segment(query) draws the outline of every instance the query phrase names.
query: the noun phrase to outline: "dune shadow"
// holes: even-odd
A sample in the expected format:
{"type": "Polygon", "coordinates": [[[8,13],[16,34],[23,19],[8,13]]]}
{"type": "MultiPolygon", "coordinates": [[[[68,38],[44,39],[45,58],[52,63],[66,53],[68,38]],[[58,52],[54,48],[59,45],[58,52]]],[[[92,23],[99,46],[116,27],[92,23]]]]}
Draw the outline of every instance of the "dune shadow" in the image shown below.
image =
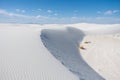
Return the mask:
{"type": "Polygon", "coordinates": [[[87,64],[80,54],[79,47],[80,42],[82,41],[85,35],[81,30],[75,28],[69,27],[64,30],[52,29],[44,29],[41,31],[41,35],[40,36],[42,41],[44,45],[56,59],[60,61],[63,65],[69,69],[69,71],[70,71],[76,75],[81,79],[79,80],[106,80],[101,76],[93,69],[87,64]]]}

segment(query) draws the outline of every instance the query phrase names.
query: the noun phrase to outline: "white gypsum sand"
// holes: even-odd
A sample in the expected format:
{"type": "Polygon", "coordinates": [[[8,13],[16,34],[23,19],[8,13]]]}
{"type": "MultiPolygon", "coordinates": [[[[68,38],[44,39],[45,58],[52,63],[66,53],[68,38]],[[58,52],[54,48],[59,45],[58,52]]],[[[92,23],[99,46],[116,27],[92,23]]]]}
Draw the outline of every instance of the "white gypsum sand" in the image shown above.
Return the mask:
{"type": "Polygon", "coordinates": [[[41,25],[35,26],[37,25],[18,24],[1,24],[0,27],[0,80],[79,80],[77,76],[72,73],[58,61],[51,55],[52,54],[46,49],[41,41],[40,36],[41,33],[40,32],[42,28],[38,26],[40,26],[41,25]]]}
{"type": "Polygon", "coordinates": [[[41,33],[41,37],[42,41],[47,49],[54,55],[56,59],[57,59],[66,67],[72,72],[80,78],[80,80],[104,80],[104,78],[94,71],[83,59],[79,53],[80,53],[79,50],[79,44],[82,40],[84,36],[84,34],[81,30],[71,27],[67,27],[67,28],[63,30],[55,29],[43,29],[41,33]]]}
{"type": "Polygon", "coordinates": [[[119,54],[119,42],[120,38],[118,38],[118,37],[120,30],[120,25],[118,24],[93,24],[82,23],[78,24],[41,24],[43,25],[37,24],[0,24],[0,80],[85,80],[104,80],[102,79],[111,80],[119,80],[119,74],[120,70],[119,65],[119,58],[120,57],[115,54],[119,54]],[[88,44],[83,45],[86,49],[79,52],[79,44],[84,41],[87,37],[84,36],[86,35],[90,38],[86,40],[89,40],[93,39],[93,41],[97,43],[92,44],[92,42],[87,45],[88,44]],[[104,38],[104,34],[111,34],[107,37],[105,36],[104,40],[101,40],[102,45],[98,46],[100,40],[97,40],[96,41],[96,37],[100,39],[104,38]],[[93,50],[90,52],[89,50],[94,48],[87,47],[91,45],[93,45],[96,49],[97,47],[96,52],[93,50]],[[94,55],[98,51],[102,54],[97,54],[94,58],[94,55]],[[100,48],[104,43],[106,47],[100,48]],[[107,64],[110,65],[110,69],[109,66],[107,69],[107,64]],[[96,36],[91,37],[94,33],[96,36]],[[112,50],[114,51],[109,51],[109,47],[112,50]],[[98,60],[103,60],[103,65],[101,61],[98,60]],[[104,67],[104,63],[106,63],[105,68],[104,67]],[[118,40],[114,43],[114,40],[118,40]],[[100,58],[96,58],[97,55],[100,58]],[[110,57],[113,60],[109,60],[110,57]],[[101,37],[98,36],[101,35],[101,37]],[[112,41],[107,41],[110,40],[112,41]],[[109,54],[111,55],[106,55],[109,54]]]}
{"type": "Polygon", "coordinates": [[[80,49],[81,54],[85,61],[95,70],[99,73],[107,80],[119,80],[120,78],[120,40],[118,34],[116,36],[115,33],[113,37],[113,35],[92,35],[86,36],[82,42],[81,46],[82,45],[85,49],[85,50],[80,49]],[[91,42],[89,43],[84,43],[86,42],[91,42]],[[115,37],[117,36],[118,38],[115,37]]]}

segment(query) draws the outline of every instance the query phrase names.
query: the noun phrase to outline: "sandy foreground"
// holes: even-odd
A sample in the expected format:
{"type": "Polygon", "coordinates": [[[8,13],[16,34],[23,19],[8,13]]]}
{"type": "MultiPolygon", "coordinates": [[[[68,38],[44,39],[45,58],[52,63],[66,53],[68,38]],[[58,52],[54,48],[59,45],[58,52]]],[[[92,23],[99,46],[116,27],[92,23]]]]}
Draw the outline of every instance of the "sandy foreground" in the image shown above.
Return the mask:
{"type": "Polygon", "coordinates": [[[55,59],[43,44],[40,38],[40,32],[42,29],[43,28],[39,25],[25,24],[1,24],[0,27],[0,80],[79,80],[77,76],[72,73],[57,60],[55,59]]]}
{"type": "Polygon", "coordinates": [[[120,36],[119,34],[115,34],[113,35],[96,35],[86,36],[82,42],[81,45],[82,46],[86,49],[82,50],[84,49],[80,49],[81,54],[85,61],[96,71],[101,75],[107,80],[119,80],[120,78],[120,36]]]}

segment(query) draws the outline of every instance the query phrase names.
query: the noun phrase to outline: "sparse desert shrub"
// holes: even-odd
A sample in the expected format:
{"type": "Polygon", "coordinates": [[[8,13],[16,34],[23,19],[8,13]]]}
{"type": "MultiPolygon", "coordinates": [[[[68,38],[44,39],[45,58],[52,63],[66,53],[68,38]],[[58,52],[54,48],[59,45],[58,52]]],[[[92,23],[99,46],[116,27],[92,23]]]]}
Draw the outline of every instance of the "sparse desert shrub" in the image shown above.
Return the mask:
{"type": "Polygon", "coordinates": [[[80,49],[86,50],[85,49],[83,46],[80,46],[80,49]]]}
{"type": "Polygon", "coordinates": [[[83,42],[87,44],[92,42],[88,41],[85,41],[86,42],[83,42]]]}

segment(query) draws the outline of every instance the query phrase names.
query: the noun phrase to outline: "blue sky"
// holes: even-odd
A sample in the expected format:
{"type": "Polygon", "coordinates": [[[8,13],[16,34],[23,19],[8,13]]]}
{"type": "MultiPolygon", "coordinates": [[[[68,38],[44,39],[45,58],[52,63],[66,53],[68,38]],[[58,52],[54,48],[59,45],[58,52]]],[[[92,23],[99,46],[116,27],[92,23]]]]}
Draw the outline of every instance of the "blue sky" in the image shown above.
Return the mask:
{"type": "Polygon", "coordinates": [[[107,23],[105,24],[114,23],[120,23],[120,0],[0,0],[0,22],[5,22],[22,23],[107,23]]]}

